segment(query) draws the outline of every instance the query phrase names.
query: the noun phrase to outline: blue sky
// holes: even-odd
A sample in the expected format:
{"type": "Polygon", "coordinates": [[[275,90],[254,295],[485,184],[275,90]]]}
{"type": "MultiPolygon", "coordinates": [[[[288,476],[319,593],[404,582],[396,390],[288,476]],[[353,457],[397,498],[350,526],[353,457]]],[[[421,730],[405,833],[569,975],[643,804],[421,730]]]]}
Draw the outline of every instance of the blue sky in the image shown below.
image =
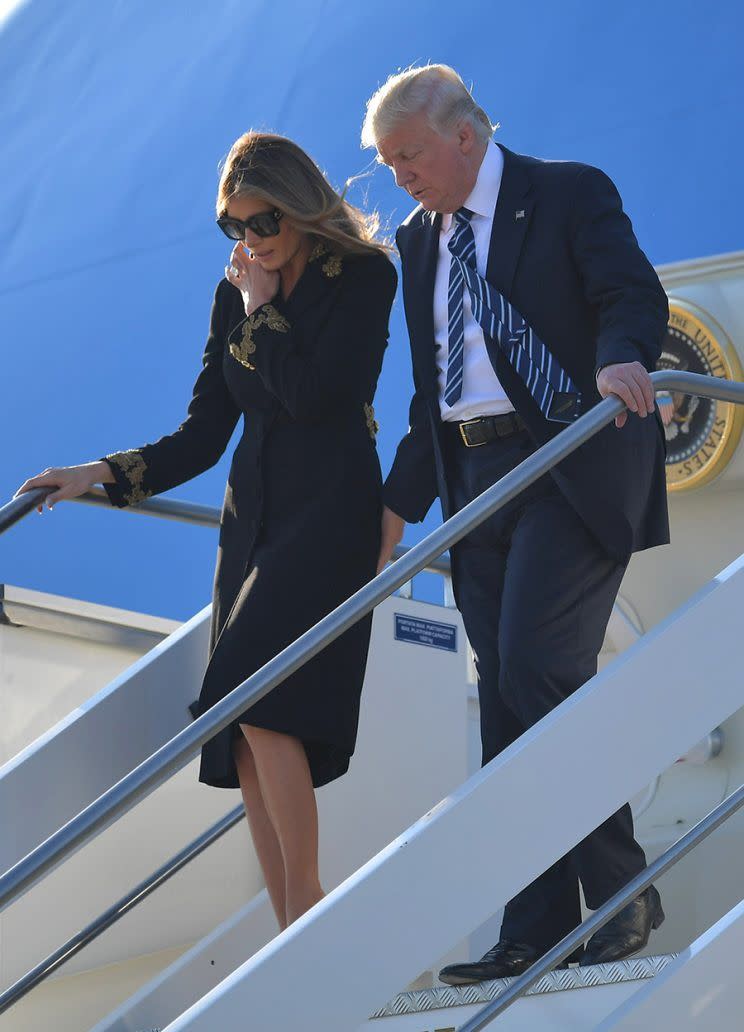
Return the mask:
{"type": "MultiPolygon", "coordinates": [[[[207,6],[137,0],[112,5],[86,0],[29,0],[0,24],[0,330],[3,437],[0,496],[7,500],[25,477],[50,465],[70,464],[155,439],[182,421],[199,364],[214,289],[230,248],[212,224],[218,164],[235,137],[249,127],[275,130],[297,139],[340,187],[348,176],[371,171],[352,191],[352,200],[379,208],[391,228],[409,212],[408,200],[359,147],[359,130],[367,97],[391,71],[428,59],[450,63],[462,73],[510,148],[544,157],[584,160],[603,167],[618,184],[642,245],[655,264],[742,248],[740,101],[744,76],[740,59],[741,7],[727,0],[709,8],[689,0],[608,5],[575,0],[441,4],[425,0],[394,2],[215,0],[207,6]]],[[[209,599],[216,539],[213,531],[76,505],[62,505],[52,515],[33,516],[0,539],[0,581],[185,619],[209,599]]],[[[410,365],[401,301],[397,301],[377,403],[380,456],[386,471],[407,424],[410,365]]],[[[230,452],[214,470],[172,492],[176,497],[220,505],[230,452]]],[[[424,525],[407,528],[410,543],[439,521],[434,509],[424,525]]]]}

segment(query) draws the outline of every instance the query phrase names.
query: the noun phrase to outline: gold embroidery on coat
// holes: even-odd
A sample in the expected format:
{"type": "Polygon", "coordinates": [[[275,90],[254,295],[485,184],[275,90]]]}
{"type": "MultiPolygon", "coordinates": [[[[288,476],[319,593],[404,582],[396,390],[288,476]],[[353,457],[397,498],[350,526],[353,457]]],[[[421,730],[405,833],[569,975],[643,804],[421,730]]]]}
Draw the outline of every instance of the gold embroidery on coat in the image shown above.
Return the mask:
{"type": "Polygon", "coordinates": [[[322,241],[318,241],[312,251],[308,259],[309,263],[328,255],[328,257],[321,267],[321,270],[326,277],[332,278],[340,274],[342,270],[342,260],[340,256],[330,252],[328,246],[322,241]]]}
{"type": "Polygon", "coordinates": [[[140,452],[135,449],[106,456],[107,461],[116,465],[126,478],[131,486],[129,493],[123,493],[124,500],[130,505],[136,505],[152,495],[152,491],[143,491],[143,481],[147,467],[145,462],[140,452]]]}
{"type": "Polygon", "coordinates": [[[285,333],[289,331],[290,325],[284,316],[271,304],[265,304],[244,321],[241,339],[240,341],[231,343],[229,347],[231,355],[240,363],[250,370],[255,370],[255,366],[249,361],[248,356],[256,353],[256,344],[253,338],[254,331],[264,324],[272,331],[285,333]]]}
{"type": "Polygon", "coordinates": [[[380,428],[378,423],[375,418],[375,414],[374,407],[366,402],[364,408],[367,423],[367,427],[371,437],[374,441],[380,428]]]}
{"type": "Polygon", "coordinates": [[[328,278],[332,278],[340,274],[342,270],[342,263],[341,258],[337,255],[331,255],[322,266],[322,271],[328,278]]]}
{"type": "Polygon", "coordinates": [[[270,329],[279,332],[288,332],[290,325],[286,318],[271,304],[265,304],[262,308],[251,316],[248,321],[254,320],[254,328],[265,322],[270,329]]]}
{"type": "Polygon", "coordinates": [[[325,245],[322,241],[318,241],[309,255],[308,262],[312,262],[315,261],[324,255],[328,251],[325,245]]]}

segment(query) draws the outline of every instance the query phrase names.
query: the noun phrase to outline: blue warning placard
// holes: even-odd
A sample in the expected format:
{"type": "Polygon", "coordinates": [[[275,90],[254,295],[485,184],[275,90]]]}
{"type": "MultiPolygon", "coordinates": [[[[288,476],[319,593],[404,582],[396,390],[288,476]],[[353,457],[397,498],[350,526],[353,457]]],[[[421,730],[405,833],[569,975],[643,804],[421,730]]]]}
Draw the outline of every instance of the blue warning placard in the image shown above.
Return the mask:
{"type": "Polygon", "coordinates": [[[441,622],[423,619],[399,613],[394,613],[395,629],[394,635],[395,640],[442,649],[453,652],[457,652],[457,626],[441,622]]]}

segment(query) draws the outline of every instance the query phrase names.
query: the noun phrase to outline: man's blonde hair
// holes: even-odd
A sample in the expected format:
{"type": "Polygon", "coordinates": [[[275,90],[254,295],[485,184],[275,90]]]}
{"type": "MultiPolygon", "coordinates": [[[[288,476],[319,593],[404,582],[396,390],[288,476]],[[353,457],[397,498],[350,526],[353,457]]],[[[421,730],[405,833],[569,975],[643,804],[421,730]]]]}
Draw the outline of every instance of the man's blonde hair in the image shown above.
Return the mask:
{"type": "Polygon", "coordinates": [[[452,67],[441,64],[429,64],[422,67],[413,67],[393,75],[374,93],[368,102],[362,132],[362,147],[374,147],[408,117],[421,112],[426,113],[431,128],[440,133],[449,131],[464,120],[470,122],[480,139],[487,141],[498,126],[492,124],[487,114],[476,102],[461,77],[452,67]]]}

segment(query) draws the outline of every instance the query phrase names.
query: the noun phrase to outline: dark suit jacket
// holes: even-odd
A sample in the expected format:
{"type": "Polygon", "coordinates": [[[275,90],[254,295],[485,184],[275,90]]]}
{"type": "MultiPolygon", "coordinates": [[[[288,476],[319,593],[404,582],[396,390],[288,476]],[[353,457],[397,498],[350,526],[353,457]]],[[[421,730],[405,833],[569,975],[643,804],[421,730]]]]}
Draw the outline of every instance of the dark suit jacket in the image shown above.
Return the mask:
{"type": "MultiPolygon", "coordinates": [[[[515,306],[568,372],[583,394],[584,412],[600,401],[594,377],[599,366],[636,360],[652,371],[660,354],[668,318],[668,302],[654,270],[637,243],[615,186],[601,170],[579,163],[544,161],[516,154],[503,147],[504,168],[489,250],[486,278],[515,306]]],[[[663,429],[659,418],[630,416],[622,430],[610,425],[561,463],[550,475],[610,556],[626,562],[631,552],[668,542],[663,429]]],[[[417,207],[400,227],[396,238],[402,259],[404,301],[412,354],[415,393],[411,404],[409,432],[400,444],[384,489],[386,505],[411,523],[422,520],[438,494],[446,517],[451,514],[443,455],[433,320],[433,295],[441,217],[417,207]]],[[[537,445],[544,444],[564,427],[546,419],[496,342],[486,339],[494,370],[537,445]]]]}

